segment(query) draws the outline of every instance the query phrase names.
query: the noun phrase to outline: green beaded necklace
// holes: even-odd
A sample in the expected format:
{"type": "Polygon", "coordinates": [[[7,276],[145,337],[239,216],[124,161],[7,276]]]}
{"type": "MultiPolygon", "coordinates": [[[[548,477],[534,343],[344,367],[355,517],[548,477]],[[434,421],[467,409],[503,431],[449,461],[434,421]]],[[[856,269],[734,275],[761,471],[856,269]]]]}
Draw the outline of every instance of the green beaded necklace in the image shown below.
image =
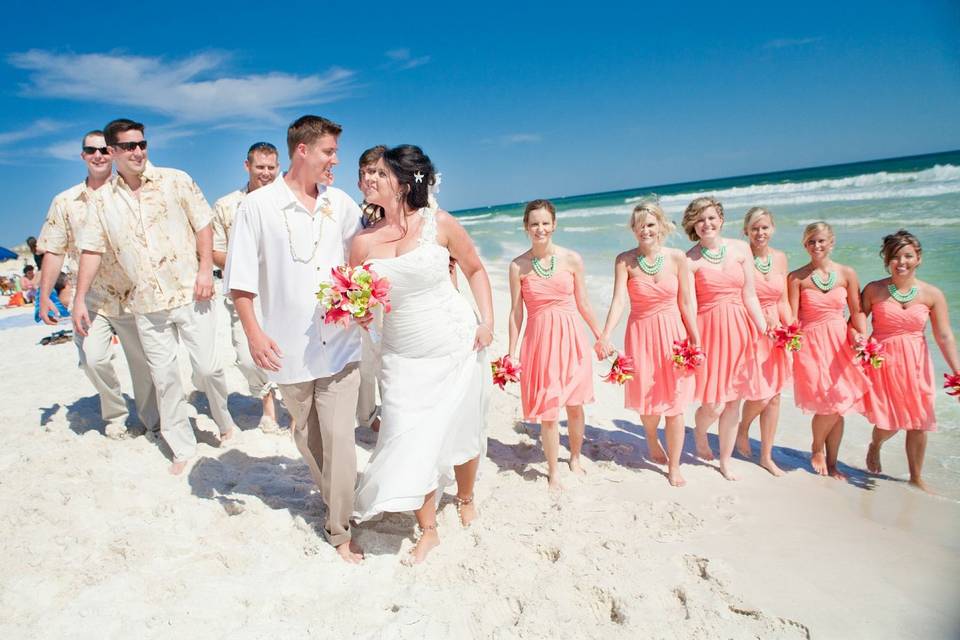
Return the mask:
{"type": "Polygon", "coordinates": [[[554,275],[556,268],[556,255],[550,255],[550,263],[549,267],[544,267],[542,266],[539,258],[535,257],[532,258],[532,262],[533,270],[542,278],[549,279],[554,275]]]}
{"type": "Polygon", "coordinates": [[[709,262],[715,264],[719,264],[724,260],[727,248],[726,245],[721,245],[718,251],[714,252],[706,248],[701,245],[700,248],[701,255],[709,262]]]}
{"type": "Polygon", "coordinates": [[[772,269],[772,256],[768,255],[766,261],[756,255],[753,259],[756,268],[760,273],[765,275],[769,274],[772,269]]]}
{"type": "Polygon", "coordinates": [[[901,293],[893,283],[890,283],[887,288],[890,294],[893,299],[902,304],[905,304],[913,300],[919,294],[919,288],[915,285],[911,286],[907,293],[901,293]]]}
{"type": "Polygon", "coordinates": [[[821,280],[818,274],[814,272],[811,277],[811,279],[814,285],[823,292],[828,292],[834,288],[837,278],[835,272],[831,271],[827,272],[827,276],[826,280],[821,280]]]}
{"type": "Polygon", "coordinates": [[[647,262],[645,257],[637,252],[637,262],[639,267],[645,274],[653,276],[661,271],[664,263],[664,257],[662,253],[658,254],[652,264],[647,262]]]}

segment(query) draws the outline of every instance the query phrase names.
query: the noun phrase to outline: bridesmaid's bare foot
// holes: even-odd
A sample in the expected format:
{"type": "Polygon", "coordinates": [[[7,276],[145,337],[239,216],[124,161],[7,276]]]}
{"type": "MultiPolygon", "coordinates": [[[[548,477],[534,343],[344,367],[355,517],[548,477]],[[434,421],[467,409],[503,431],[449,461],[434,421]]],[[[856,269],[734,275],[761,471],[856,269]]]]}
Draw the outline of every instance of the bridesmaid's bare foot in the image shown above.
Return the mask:
{"type": "Polygon", "coordinates": [[[828,472],[826,461],[825,453],[822,451],[818,452],[813,452],[811,456],[811,465],[816,473],[820,475],[826,476],[828,472]]]}
{"type": "Polygon", "coordinates": [[[652,461],[658,464],[666,464],[668,460],[667,456],[662,446],[659,441],[653,441],[648,444],[648,453],[652,461]]]}
{"type": "Polygon", "coordinates": [[[344,561],[350,564],[360,564],[364,557],[362,549],[352,540],[350,540],[335,547],[337,553],[344,561]]]}
{"type": "Polygon", "coordinates": [[[682,487],[686,485],[686,481],[680,473],[679,469],[674,470],[670,470],[668,473],[668,480],[671,486],[676,487],[682,487]]]}
{"type": "Polygon", "coordinates": [[[911,478],[909,482],[911,485],[923,491],[932,495],[936,495],[936,493],[930,489],[928,485],[920,478],[911,478]]]}
{"type": "Polygon", "coordinates": [[[729,481],[737,481],[739,478],[729,470],[728,465],[728,461],[720,461],[720,471],[724,478],[729,481]]]}
{"type": "Polygon", "coordinates": [[[169,473],[176,476],[181,474],[187,466],[188,462],[187,460],[182,460],[180,461],[175,461],[169,469],[169,473]]]}
{"type": "Polygon", "coordinates": [[[847,476],[838,470],[836,466],[828,466],[828,472],[829,476],[835,479],[839,480],[843,480],[847,479],[847,476]]]}
{"type": "Polygon", "coordinates": [[[866,459],[866,466],[869,472],[876,474],[882,473],[882,470],[880,452],[880,447],[871,442],[868,448],[866,459]]]}
{"type": "Polygon", "coordinates": [[[573,474],[579,476],[583,476],[587,474],[581,465],[579,456],[571,456],[569,460],[568,465],[570,470],[573,474]]]}
{"type": "Polygon", "coordinates": [[[752,459],[752,450],[750,444],[749,438],[746,434],[742,437],[738,436],[736,442],[736,451],[742,456],[747,459],[752,459]]]}
{"type": "Polygon", "coordinates": [[[404,565],[411,566],[424,562],[431,550],[440,544],[440,540],[436,528],[436,523],[420,529],[420,536],[414,548],[410,550],[409,556],[402,561],[404,565]]]}
{"type": "Polygon", "coordinates": [[[548,492],[551,498],[556,499],[561,495],[565,488],[560,482],[559,478],[559,474],[554,474],[548,477],[548,492]]]}
{"type": "Polygon", "coordinates": [[[785,472],[776,465],[772,459],[761,460],[761,466],[774,476],[777,477],[781,477],[785,475],[785,472]]]}
{"type": "Polygon", "coordinates": [[[696,449],[696,456],[701,459],[707,461],[713,461],[715,457],[712,451],[708,445],[701,446],[698,442],[696,449]]]}

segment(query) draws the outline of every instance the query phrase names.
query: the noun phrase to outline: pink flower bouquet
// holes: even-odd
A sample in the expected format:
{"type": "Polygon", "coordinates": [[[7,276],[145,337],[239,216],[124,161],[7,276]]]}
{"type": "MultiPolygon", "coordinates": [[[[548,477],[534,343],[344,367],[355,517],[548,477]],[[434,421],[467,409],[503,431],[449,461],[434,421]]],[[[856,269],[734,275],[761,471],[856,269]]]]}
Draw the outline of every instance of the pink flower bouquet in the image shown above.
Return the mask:
{"type": "Polygon", "coordinates": [[[617,354],[611,359],[612,363],[610,371],[603,379],[606,382],[622,385],[627,381],[633,378],[634,371],[635,373],[633,358],[621,354],[617,354]]]}
{"type": "Polygon", "coordinates": [[[780,326],[771,330],[770,334],[774,341],[777,348],[784,349],[789,352],[794,351],[799,351],[802,346],[802,340],[803,334],[800,328],[800,324],[796,322],[785,326],[780,326]]]}
{"type": "Polygon", "coordinates": [[[864,336],[859,336],[854,343],[854,349],[856,353],[857,362],[864,368],[871,367],[878,370],[882,365],[884,360],[885,350],[883,344],[872,337],[868,338],[864,336]]]}
{"type": "Polygon", "coordinates": [[[956,397],[960,400],[960,374],[946,374],[945,372],[944,377],[945,379],[944,386],[948,395],[956,397]]]}
{"type": "Polygon", "coordinates": [[[699,346],[694,346],[690,344],[689,339],[675,340],[673,344],[673,355],[671,359],[673,363],[676,367],[691,371],[700,366],[705,361],[705,354],[699,346]]]}
{"type": "MultiPolygon", "coordinates": [[[[379,277],[367,263],[356,267],[341,265],[331,269],[331,281],[321,283],[316,296],[320,304],[325,310],[325,324],[339,323],[345,327],[351,318],[362,320],[372,315],[372,309],[381,305],[386,313],[390,311],[390,284],[387,278],[379,277]]],[[[376,336],[371,330],[371,336],[376,340],[376,336]]]]}
{"type": "Polygon", "coordinates": [[[521,368],[519,363],[514,363],[509,355],[505,355],[491,363],[491,367],[493,378],[493,382],[504,390],[506,383],[515,383],[519,382],[519,376],[521,372],[521,368]]]}

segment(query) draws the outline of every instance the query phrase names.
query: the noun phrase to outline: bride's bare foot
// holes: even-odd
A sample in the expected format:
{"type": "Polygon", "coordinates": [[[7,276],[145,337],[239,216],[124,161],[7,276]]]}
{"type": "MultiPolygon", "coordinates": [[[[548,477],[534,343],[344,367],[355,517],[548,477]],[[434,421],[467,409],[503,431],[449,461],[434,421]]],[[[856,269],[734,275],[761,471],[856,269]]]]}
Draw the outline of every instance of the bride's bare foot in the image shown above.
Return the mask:
{"type": "Polygon", "coordinates": [[[548,492],[552,495],[557,495],[565,489],[560,482],[559,476],[556,472],[548,476],[548,492]]]}
{"type": "Polygon", "coordinates": [[[181,474],[187,466],[188,462],[187,460],[182,460],[180,461],[174,461],[169,469],[169,473],[176,476],[181,474]]]}
{"type": "Polygon", "coordinates": [[[410,566],[422,563],[432,549],[439,545],[440,541],[437,531],[436,523],[420,529],[420,534],[416,544],[410,551],[408,557],[403,560],[403,564],[410,566]]]}
{"type": "Polygon", "coordinates": [[[666,464],[668,460],[667,456],[660,442],[655,440],[655,441],[648,442],[648,453],[652,462],[659,464],[666,464]]]}
{"type": "Polygon", "coordinates": [[[826,476],[828,473],[825,454],[822,450],[818,452],[813,452],[811,456],[811,465],[816,473],[820,475],[826,476]]]}
{"type": "Polygon", "coordinates": [[[474,496],[470,495],[469,497],[463,498],[459,496],[455,497],[458,514],[462,527],[466,528],[470,526],[477,516],[476,507],[474,503],[474,496]]]}
{"type": "Polygon", "coordinates": [[[761,461],[761,466],[774,476],[781,477],[785,475],[785,472],[776,465],[772,459],[766,459],[761,461]]]}
{"type": "Polygon", "coordinates": [[[679,469],[677,469],[668,471],[668,480],[671,486],[678,487],[685,486],[686,482],[680,473],[679,469]]]}
{"type": "Polygon", "coordinates": [[[350,564],[360,564],[364,557],[362,549],[352,540],[350,540],[335,547],[338,554],[344,561],[350,564]]]}
{"type": "Polygon", "coordinates": [[[744,434],[742,437],[738,435],[736,442],[736,451],[742,456],[747,459],[752,459],[752,451],[748,435],[744,434]]]}
{"type": "Polygon", "coordinates": [[[882,472],[880,453],[880,447],[873,443],[871,443],[868,448],[866,459],[866,466],[869,472],[877,474],[882,472]]]}
{"type": "Polygon", "coordinates": [[[573,474],[578,476],[582,476],[587,475],[581,464],[579,456],[571,456],[569,460],[568,465],[570,470],[573,474]]]}
{"type": "Polygon", "coordinates": [[[725,461],[721,460],[719,464],[720,471],[724,478],[729,481],[737,481],[739,478],[729,470],[728,466],[729,460],[725,461]]]}

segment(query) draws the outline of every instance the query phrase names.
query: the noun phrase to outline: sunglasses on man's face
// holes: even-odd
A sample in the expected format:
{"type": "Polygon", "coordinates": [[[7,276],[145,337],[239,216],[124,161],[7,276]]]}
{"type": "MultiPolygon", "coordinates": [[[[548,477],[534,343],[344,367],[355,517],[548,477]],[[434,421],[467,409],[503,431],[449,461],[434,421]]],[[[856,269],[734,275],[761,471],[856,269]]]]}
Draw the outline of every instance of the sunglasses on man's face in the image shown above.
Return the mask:
{"type": "Polygon", "coordinates": [[[88,155],[92,155],[98,151],[104,156],[109,155],[109,151],[108,147],[83,146],[82,149],[83,153],[88,155]]]}
{"type": "Polygon", "coordinates": [[[130,152],[139,147],[142,151],[147,149],[147,140],[140,140],[142,141],[126,142],[118,142],[112,145],[126,152],[130,152]]]}

